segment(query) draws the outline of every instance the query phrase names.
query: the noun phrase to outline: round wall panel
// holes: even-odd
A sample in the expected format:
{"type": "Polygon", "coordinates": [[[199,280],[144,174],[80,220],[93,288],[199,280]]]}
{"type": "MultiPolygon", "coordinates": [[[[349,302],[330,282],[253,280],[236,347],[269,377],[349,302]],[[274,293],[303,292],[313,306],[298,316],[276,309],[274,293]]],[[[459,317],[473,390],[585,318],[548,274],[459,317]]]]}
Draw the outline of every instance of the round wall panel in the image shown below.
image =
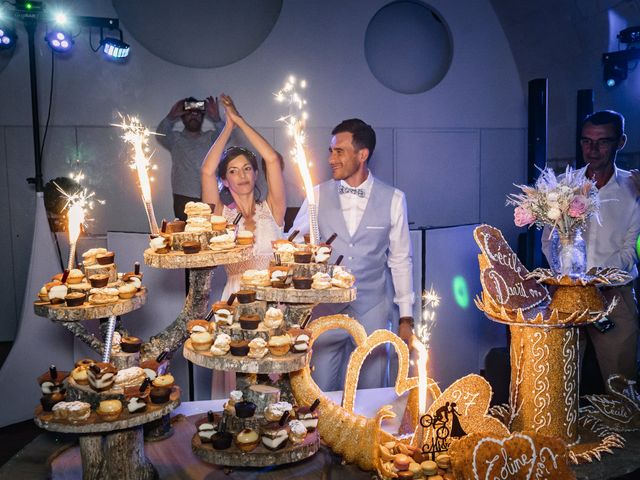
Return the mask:
{"type": "Polygon", "coordinates": [[[197,68],[213,68],[231,64],[248,56],[260,46],[272,30],[279,16],[282,6],[282,0],[179,0],[111,0],[121,23],[136,40],[152,53],[169,62],[180,65],[197,68]]]}
{"type": "Polygon", "coordinates": [[[411,0],[398,0],[384,6],[373,16],[367,28],[365,38],[365,54],[368,65],[372,73],[379,82],[398,93],[411,94],[422,93],[436,86],[445,76],[450,66],[453,54],[453,44],[450,31],[443,18],[433,8],[422,2],[411,0]]]}

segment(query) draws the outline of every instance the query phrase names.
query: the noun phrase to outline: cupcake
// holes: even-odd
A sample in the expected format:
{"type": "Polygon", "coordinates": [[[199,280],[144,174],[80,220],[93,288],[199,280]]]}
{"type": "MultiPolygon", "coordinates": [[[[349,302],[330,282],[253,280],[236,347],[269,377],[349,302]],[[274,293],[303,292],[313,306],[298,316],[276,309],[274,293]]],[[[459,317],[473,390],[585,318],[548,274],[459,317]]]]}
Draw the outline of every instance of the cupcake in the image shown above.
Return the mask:
{"type": "Polygon", "coordinates": [[[170,398],[171,389],[163,387],[153,387],[150,392],[150,399],[153,404],[163,404],[168,402],[170,398]]]}
{"type": "Polygon", "coordinates": [[[192,241],[187,241],[182,243],[182,248],[184,253],[187,254],[195,254],[201,251],[201,246],[200,242],[192,241]]]}
{"type": "Polygon", "coordinates": [[[45,286],[43,286],[40,290],[38,294],[38,296],[39,300],[43,302],[47,302],[49,301],[48,292],[45,286]]]}
{"type": "Polygon", "coordinates": [[[230,353],[234,356],[246,356],[249,352],[249,345],[247,340],[240,340],[236,341],[230,341],[230,353]]]}
{"type": "Polygon", "coordinates": [[[228,353],[230,349],[231,337],[227,334],[223,333],[219,333],[215,338],[214,342],[209,351],[214,355],[219,356],[224,355],[228,353]]]}
{"type": "Polygon", "coordinates": [[[166,233],[180,233],[185,231],[186,223],[185,221],[177,219],[174,220],[169,222],[167,222],[165,230],[166,233]]]}
{"type": "Polygon", "coordinates": [[[109,281],[109,275],[107,274],[95,274],[90,276],[89,277],[89,281],[91,285],[91,287],[95,288],[99,288],[106,287],[109,281]]]}
{"type": "Polygon", "coordinates": [[[263,322],[265,327],[269,329],[276,329],[280,327],[284,319],[284,315],[283,311],[277,308],[273,307],[269,307],[265,313],[263,322]]]}
{"type": "Polygon", "coordinates": [[[236,243],[239,245],[252,245],[254,242],[254,234],[250,231],[246,230],[242,230],[237,232],[236,239],[236,243]]]}
{"type": "Polygon", "coordinates": [[[170,374],[166,374],[160,375],[153,379],[152,383],[153,387],[159,387],[170,388],[174,385],[175,381],[174,377],[170,374]]]}
{"type": "Polygon", "coordinates": [[[286,279],[288,274],[287,270],[277,269],[272,271],[270,275],[270,279],[271,287],[276,288],[287,288],[288,284],[286,283],[286,279]]]}
{"type": "Polygon", "coordinates": [[[241,328],[247,330],[255,330],[258,328],[260,321],[260,317],[257,315],[247,315],[249,314],[240,316],[239,321],[241,328]]]}
{"type": "Polygon", "coordinates": [[[226,231],[227,223],[226,218],[222,216],[216,215],[211,215],[210,220],[210,221],[213,231],[226,231]]]}
{"type": "Polygon", "coordinates": [[[269,339],[268,343],[268,347],[271,354],[275,356],[281,356],[285,355],[289,352],[291,344],[291,337],[286,334],[285,335],[273,336],[269,339]]]}
{"type": "Polygon", "coordinates": [[[248,345],[249,346],[249,350],[248,357],[259,359],[264,357],[268,352],[267,343],[264,339],[259,337],[256,337],[250,341],[248,345]]]}
{"type": "Polygon", "coordinates": [[[86,294],[78,292],[68,293],[65,297],[65,302],[68,307],[75,307],[82,306],[86,299],[86,294]]]}
{"type": "Polygon", "coordinates": [[[299,420],[291,420],[289,423],[289,438],[292,443],[297,444],[304,442],[307,434],[307,430],[303,423],[299,420]]]}
{"type": "Polygon", "coordinates": [[[296,277],[294,276],[292,280],[294,288],[297,289],[307,290],[311,288],[312,283],[312,279],[308,277],[296,277]]]}
{"type": "Polygon", "coordinates": [[[74,366],[77,367],[81,367],[85,369],[87,369],[92,365],[96,363],[94,360],[88,358],[84,358],[77,361],[76,362],[74,366]]]}
{"type": "Polygon", "coordinates": [[[66,285],[55,285],[50,288],[48,292],[48,297],[51,304],[61,304],[65,302],[65,298],[68,292],[68,289],[66,285]]]}
{"type": "Polygon", "coordinates": [[[121,339],[120,347],[121,345],[122,352],[127,353],[134,353],[139,352],[142,344],[142,340],[140,338],[132,336],[126,336],[121,339]]]}
{"type": "Polygon", "coordinates": [[[118,290],[118,295],[120,299],[128,299],[133,298],[136,294],[138,290],[134,285],[129,284],[125,284],[125,285],[119,287],[118,290]]]}
{"type": "Polygon", "coordinates": [[[255,413],[256,407],[255,403],[248,401],[241,401],[234,404],[235,409],[237,418],[248,418],[253,417],[254,413],[255,413]]]}
{"type": "Polygon", "coordinates": [[[81,367],[75,367],[71,372],[71,377],[77,384],[82,385],[87,385],[89,384],[87,368],[81,367]]]}
{"type": "Polygon", "coordinates": [[[285,446],[287,442],[289,433],[288,426],[283,426],[276,422],[271,422],[264,425],[261,429],[261,440],[263,445],[270,450],[277,450],[285,446]]]}
{"type": "Polygon", "coordinates": [[[93,248],[86,251],[82,254],[84,268],[94,265],[97,263],[96,257],[98,254],[102,254],[107,253],[107,248],[93,248]]]}
{"type": "Polygon", "coordinates": [[[236,293],[236,297],[237,299],[240,304],[245,304],[252,303],[256,301],[256,291],[254,290],[241,290],[236,293]]]}
{"type": "Polygon", "coordinates": [[[200,332],[209,332],[209,322],[203,319],[195,319],[189,321],[186,326],[187,330],[190,334],[200,332]]]}
{"type": "Polygon", "coordinates": [[[190,337],[192,346],[194,350],[199,351],[205,351],[211,348],[213,342],[213,338],[211,334],[207,331],[197,332],[192,333],[190,337]]]}
{"type": "Polygon", "coordinates": [[[84,277],[84,275],[81,270],[77,269],[71,269],[67,278],[67,283],[70,284],[76,284],[81,282],[84,277]]]}
{"type": "Polygon", "coordinates": [[[293,408],[292,404],[284,401],[279,401],[281,402],[272,403],[267,406],[264,410],[264,416],[267,421],[271,422],[275,422],[280,420],[285,412],[292,412],[293,408]]]}
{"type": "Polygon", "coordinates": [[[253,451],[257,447],[260,438],[258,434],[255,430],[246,428],[239,432],[236,436],[235,441],[236,447],[245,453],[253,451]]]}
{"type": "Polygon", "coordinates": [[[217,450],[223,450],[228,449],[231,445],[233,438],[232,434],[228,432],[216,432],[211,439],[211,443],[213,448],[217,450]]]}
{"type": "Polygon", "coordinates": [[[120,415],[123,409],[122,401],[115,399],[111,400],[105,400],[100,402],[96,412],[100,417],[104,421],[113,421],[117,419],[120,415]]]}
{"type": "Polygon", "coordinates": [[[103,265],[109,265],[114,263],[115,256],[115,252],[107,252],[105,253],[97,254],[96,257],[98,264],[103,265]]]}
{"type": "Polygon", "coordinates": [[[306,264],[310,263],[312,255],[311,252],[303,251],[301,252],[295,252],[293,256],[294,256],[294,261],[295,263],[306,264]]]}

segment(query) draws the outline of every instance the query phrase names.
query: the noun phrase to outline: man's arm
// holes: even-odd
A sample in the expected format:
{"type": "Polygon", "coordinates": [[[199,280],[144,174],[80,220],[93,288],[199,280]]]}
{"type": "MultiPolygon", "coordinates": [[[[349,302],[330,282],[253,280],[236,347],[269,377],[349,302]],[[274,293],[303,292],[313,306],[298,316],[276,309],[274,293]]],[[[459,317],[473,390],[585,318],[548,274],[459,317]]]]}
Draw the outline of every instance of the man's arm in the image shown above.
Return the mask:
{"type": "Polygon", "coordinates": [[[398,305],[400,314],[399,334],[403,340],[408,341],[411,335],[413,326],[413,307],[415,296],[413,288],[413,278],[412,255],[407,216],[406,200],[404,194],[396,189],[391,204],[391,215],[392,223],[390,233],[389,253],[387,263],[390,269],[395,293],[393,302],[398,305]]]}
{"type": "Polygon", "coordinates": [[[155,137],[161,145],[169,150],[172,149],[175,139],[176,132],[172,129],[174,124],[184,113],[184,100],[181,99],[174,104],[165,118],[161,121],[156,130],[157,133],[162,134],[155,137]]]}
{"type": "Polygon", "coordinates": [[[640,201],[636,199],[634,208],[631,217],[628,228],[625,235],[622,247],[614,254],[609,257],[602,265],[605,266],[619,268],[628,272],[631,272],[638,260],[636,246],[640,230],[640,201]]]}

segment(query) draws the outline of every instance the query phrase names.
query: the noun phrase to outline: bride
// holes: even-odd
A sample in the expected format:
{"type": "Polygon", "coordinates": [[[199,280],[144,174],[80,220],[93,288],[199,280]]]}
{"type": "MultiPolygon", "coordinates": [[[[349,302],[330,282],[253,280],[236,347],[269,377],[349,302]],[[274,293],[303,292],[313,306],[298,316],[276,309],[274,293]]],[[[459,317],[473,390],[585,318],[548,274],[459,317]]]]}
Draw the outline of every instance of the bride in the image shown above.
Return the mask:
{"type": "Polygon", "coordinates": [[[203,202],[215,204],[214,213],[225,217],[230,224],[241,213],[239,229],[253,231],[254,237],[253,257],[247,261],[225,266],[228,279],[221,299],[226,300],[230,294],[239,290],[241,274],[248,269],[267,269],[272,256],[271,241],[282,237],[286,204],[282,157],[238,112],[231,98],[223,94],[220,98],[226,114],[226,124],[205,158],[202,167],[202,194],[203,202]],[[254,153],[247,149],[233,146],[225,149],[234,127],[238,127],[263,160],[268,189],[266,199],[261,201],[256,184],[258,172],[258,162],[254,153]],[[223,205],[218,187],[218,177],[234,201],[229,206],[223,205]]]}

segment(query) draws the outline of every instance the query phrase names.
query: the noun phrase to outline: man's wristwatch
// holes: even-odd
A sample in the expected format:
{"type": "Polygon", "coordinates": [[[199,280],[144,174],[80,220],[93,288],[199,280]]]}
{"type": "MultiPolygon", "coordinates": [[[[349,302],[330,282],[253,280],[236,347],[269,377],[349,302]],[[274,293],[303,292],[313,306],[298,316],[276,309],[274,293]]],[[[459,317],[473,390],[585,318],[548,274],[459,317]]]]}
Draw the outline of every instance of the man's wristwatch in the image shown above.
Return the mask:
{"type": "Polygon", "coordinates": [[[399,325],[406,324],[408,324],[413,330],[414,326],[414,321],[413,317],[409,316],[404,316],[399,318],[399,325]]]}

